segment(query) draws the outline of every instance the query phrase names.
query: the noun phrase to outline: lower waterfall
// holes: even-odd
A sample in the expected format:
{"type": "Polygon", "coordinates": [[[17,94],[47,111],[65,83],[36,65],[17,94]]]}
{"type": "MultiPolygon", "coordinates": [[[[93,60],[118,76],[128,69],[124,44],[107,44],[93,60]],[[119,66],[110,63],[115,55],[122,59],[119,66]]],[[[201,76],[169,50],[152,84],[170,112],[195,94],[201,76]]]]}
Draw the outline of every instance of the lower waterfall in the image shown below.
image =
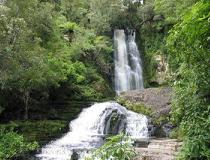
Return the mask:
{"type": "Polygon", "coordinates": [[[115,102],[106,102],[102,103],[97,103],[88,108],[84,109],[78,117],[78,118],[70,122],[70,131],[60,139],[53,141],[42,148],[41,153],[36,155],[40,160],[67,160],[71,159],[73,152],[81,153],[79,159],[83,159],[82,158],[84,151],[88,151],[94,148],[100,147],[104,143],[104,139],[107,134],[117,134],[121,132],[125,132],[128,135],[133,138],[148,138],[148,130],[147,126],[148,120],[145,115],[138,114],[129,110],[115,102]]]}

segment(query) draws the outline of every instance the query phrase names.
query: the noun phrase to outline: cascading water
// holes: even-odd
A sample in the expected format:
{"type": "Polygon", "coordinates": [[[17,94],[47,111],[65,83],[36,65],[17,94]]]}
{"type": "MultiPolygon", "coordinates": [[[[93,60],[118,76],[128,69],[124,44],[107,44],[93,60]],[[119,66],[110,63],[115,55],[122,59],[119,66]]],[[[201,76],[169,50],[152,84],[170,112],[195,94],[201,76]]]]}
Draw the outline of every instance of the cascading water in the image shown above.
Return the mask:
{"type": "MultiPolygon", "coordinates": [[[[148,130],[147,125],[148,121],[146,116],[133,112],[128,110],[124,107],[115,102],[105,102],[103,103],[97,103],[86,109],[84,109],[77,119],[73,120],[70,124],[70,131],[60,139],[54,141],[42,148],[41,153],[36,155],[40,160],[69,160],[75,152],[79,155],[78,159],[82,159],[87,152],[94,148],[100,147],[104,143],[104,139],[106,135],[111,134],[117,134],[123,132],[135,139],[144,138],[148,139],[148,130]]],[[[139,53],[137,46],[135,42],[135,32],[132,30],[128,31],[128,34],[125,34],[124,30],[115,30],[114,34],[115,46],[115,89],[117,93],[124,91],[139,89],[143,89],[142,69],[141,65],[141,61],[139,53]]]]}
{"type": "Polygon", "coordinates": [[[76,152],[87,150],[85,151],[101,146],[104,142],[104,137],[108,134],[115,134],[119,133],[123,131],[128,135],[134,138],[148,138],[147,120],[148,121],[146,116],[133,112],[128,110],[124,107],[115,102],[106,102],[102,103],[97,103],[86,109],[84,109],[77,119],[73,120],[70,124],[70,131],[65,135],[61,138],[55,141],[54,141],[42,148],[41,154],[35,155],[41,160],[69,160],[73,153],[73,151],[78,151],[76,152]]]}
{"type": "Polygon", "coordinates": [[[115,30],[114,33],[115,54],[115,89],[117,93],[119,93],[125,91],[140,89],[144,89],[143,84],[142,67],[141,63],[142,64],[139,51],[135,41],[135,31],[131,30],[130,29],[126,35],[124,30],[115,30]]]}

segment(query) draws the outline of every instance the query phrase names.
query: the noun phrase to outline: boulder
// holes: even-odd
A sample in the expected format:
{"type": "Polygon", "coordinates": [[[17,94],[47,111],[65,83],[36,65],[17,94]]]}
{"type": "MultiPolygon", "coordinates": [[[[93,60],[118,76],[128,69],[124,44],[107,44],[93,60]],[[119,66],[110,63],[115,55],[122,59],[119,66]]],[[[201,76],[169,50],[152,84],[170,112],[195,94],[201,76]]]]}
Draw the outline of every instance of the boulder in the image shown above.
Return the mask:
{"type": "Polygon", "coordinates": [[[143,104],[146,108],[151,109],[156,116],[166,115],[170,113],[171,108],[170,103],[171,105],[171,99],[172,89],[169,87],[163,87],[159,88],[148,88],[143,90],[139,90],[129,91],[121,93],[120,98],[121,98],[132,103],[138,103],[143,104]]]}
{"type": "Polygon", "coordinates": [[[144,114],[148,116],[149,120],[148,128],[150,136],[161,137],[169,137],[170,133],[175,126],[174,126],[168,122],[169,112],[170,114],[171,108],[171,101],[172,89],[169,87],[162,87],[158,88],[149,88],[142,90],[137,90],[125,92],[120,94],[119,99],[120,99],[119,103],[136,112],[138,112],[144,114]]]}

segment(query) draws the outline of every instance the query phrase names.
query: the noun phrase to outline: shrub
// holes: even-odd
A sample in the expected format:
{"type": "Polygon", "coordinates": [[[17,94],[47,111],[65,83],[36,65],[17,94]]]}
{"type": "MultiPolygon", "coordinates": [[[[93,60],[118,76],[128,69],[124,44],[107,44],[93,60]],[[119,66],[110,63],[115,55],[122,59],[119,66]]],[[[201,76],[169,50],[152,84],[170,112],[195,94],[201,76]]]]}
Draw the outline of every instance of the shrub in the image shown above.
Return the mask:
{"type": "Polygon", "coordinates": [[[23,136],[16,133],[12,131],[7,131],[3,129],[1,129],[0,132],[0,159],[4,160],[6,159],[10,159],[18,155],[22,154],[26,152],[35,150],[38,146],[39,145],[35,142],[31,143],[27,143],[24,139],[23,136]]]}
{"type": "Polygon", "coordinates": [[[101,147],[92,153],[93,154],[85,159],[87,160],[130,160],[134,158],[136,154],[132,145],[132,143],[131,139],[126,136],[122,134],[121,134],[119,135],[118,135],[107,138],[107,142],[101,147]]]}

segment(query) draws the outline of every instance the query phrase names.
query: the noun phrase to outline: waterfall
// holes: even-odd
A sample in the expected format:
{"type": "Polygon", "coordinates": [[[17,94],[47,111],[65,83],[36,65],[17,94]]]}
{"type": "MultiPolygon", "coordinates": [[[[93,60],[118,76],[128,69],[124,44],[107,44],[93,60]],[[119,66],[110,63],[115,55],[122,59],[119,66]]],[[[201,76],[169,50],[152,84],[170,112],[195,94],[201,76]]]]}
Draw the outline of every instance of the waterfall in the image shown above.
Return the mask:
{"type": "MultiPolygon", "coordinates": [[[[146,116],[128,110],[124,107],[115,102],[106,102],[102,103],[97,103],[86,109],[84,109],[78,117],[78,118],[70,122],[70,131],[61,138],[57,140],[53,141],[42,148],[41,153],[36,155],[37,158],[41,160],[68,160],[77,152],[78,158],[76,159],[81,159],[90,151],[103,145],[105,137],[110,134],[118,134],[123,132],[129,136],[134,139],[144,138],[148,139],[148,130],[147,126],[148,120],[146,116]]],[[[115,89],[117,93],[124,91],[139,89],[143,89],[143,83],[141,61],[140,54],[137,46],[135,40],[135,32],[132,30],[130,30],[125,34],[124,30],[115,30],[114,34],[115,54],[115,89]]]]}
{"type": "Polygon", "coordinates": [[[84,109],[78,117],[78,118],[70,122],[70,131],[65,135],[61,138],[55,141],[54,141],[42,148],[41,154],[35,155],[41,160],[69,160],[74,151],[84,153],[84,151],[90,150],[96,148],[100,146],[104,143],[104,139],[107,134],[117,134],[121,132],[124,132],[128,135],[134,138],[148,138],[147,120],[148,121],[146,116],[133,112],[128,110],[124,107],[115,102],[105,102],[103,103],[97,103],[86,109],[84,109]]]}
{"type": "Polygon", "coordinates": [[[124,30],[115,30],[114,33],[115,56],[115,91],[118,93],[125,91],[140,89],[144,89],[143,84],[142,68],[142,64],[139,51],[136,43],[135,40],[136,35],[134,30],[129,30],[127,34],[126,35],[124,30]]]}

